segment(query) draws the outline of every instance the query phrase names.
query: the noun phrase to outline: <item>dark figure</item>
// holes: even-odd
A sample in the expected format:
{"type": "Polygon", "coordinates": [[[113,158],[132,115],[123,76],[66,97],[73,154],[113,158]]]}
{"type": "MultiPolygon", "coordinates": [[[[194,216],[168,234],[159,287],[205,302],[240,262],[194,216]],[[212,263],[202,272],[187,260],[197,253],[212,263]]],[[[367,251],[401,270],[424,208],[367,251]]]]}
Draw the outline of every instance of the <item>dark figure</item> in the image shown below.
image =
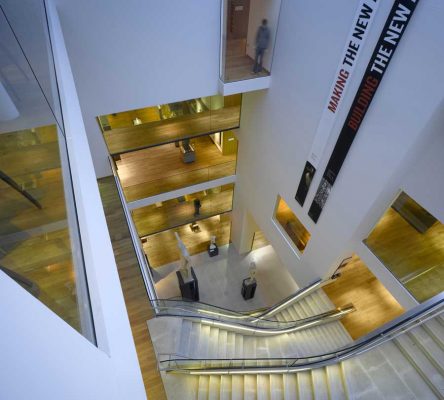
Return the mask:
{"type": "Polygon", "coordinates": [[[256,40],[255,42],[256,46],[255,61],[253,73],[258,73],[262,71],[262,67],[263,57],[265,52],[269,45],[270,37],[270,31],[267,25],[268,22],[267,19],[262,19],[262,25],[258,29],[256,36],[256,40]]]}
{"type": "Polygon", "coordinates": [[[197,197],[195,200],[194,198],[194,207],[195,211],[194,212],[194,216],[196,216],[200,215],[201,202],[200,201],[197,197]]]}

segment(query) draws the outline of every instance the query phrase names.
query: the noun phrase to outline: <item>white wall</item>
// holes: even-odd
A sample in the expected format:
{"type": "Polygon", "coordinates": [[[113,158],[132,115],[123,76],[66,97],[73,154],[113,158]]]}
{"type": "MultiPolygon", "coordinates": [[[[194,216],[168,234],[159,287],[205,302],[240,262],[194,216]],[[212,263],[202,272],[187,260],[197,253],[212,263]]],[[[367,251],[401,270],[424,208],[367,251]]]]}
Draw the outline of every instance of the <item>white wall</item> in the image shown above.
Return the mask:
{"type": "MultiPolygon", "coordinates": [[[[443,212],[443,179],[438,176],[443,166],[435,163],[441,151],[427,139],[429,150],[421,158],[420,166],[434,174],[433,179],[421,180],[420,174],[411,171],[411,159],[417,158],[420,151],[416,147],[443,98],[444,81],[438,78],[444,67],[444,55],[438,50],[444,46],[444,38],[441,32],[444,4],[438,0],[432,0],[420,3],[401,41],[342,168],[318,223],[314,224],[307,213],[336,140],[392,3],[382,2],[356,70],[355,76],[339,113],[335,127],[303,208],[294,199],[296,190],[339,59],[357,4],[346,0],[332,2],[283,0],[274,58],[271,87],[267,92],[250,93],[244,96],[239,143],[238,172],[234,203],[249,211],[276,249],[282,260],[301,286],[332,271],[343,256],[359,249],[360,244],[403,185],[402,177],[406,176],[405,185],[408,192],[420,196],[424,203],[433,208],[437,216],[443,212]],[[286,243],[271,221],[277,194],[282,196],[310,232],[312,237],[303,255],[296,255],[286,243]]],[[[394,283],[387,279],[383,283],[390,287],[394,283]]]]}
{"type": "Polygon", "coordinates": [[[93,166],[73,79],[60,27],[55,10],[48,0],[48,9],[61,102],[63,108],[66,137],[71,169],[86,272],[97,341],[97,348],[40,302],[0,271],[0,291],[2,298],[0,305],[0,323],[2,330],[0,345],[1,362],[4,367],[0,376],[0,399],[7,399],[129,399],[146,399],[145,391],[112,249],[95,176],[91,172],[93,166]]]}
{"type": "Polygon", "coordinates": [[[266,70],[271,71],[273,50],[278,28],[278,23],[281,0],[252,0],[250,4],[250,9],[248,25],[247,45],[246,49],[247,51],[247,55],[253,59],[255,59],[255,43],[257,30],[262,23],[263,18],[268,19],[268,25],[271,35],[269,48],[267,50],[264,56],[263,65],[266,70]]]}
{"type": "Polygon", "coordinates": [[[218,89],[220,12],[219,0],[170,0],[166,1],[144,0],[129,0],[124,2],[116,0],[55,0],[59,12],[90,144],[94,159],[95,170],[98,176],[110,175],[105,145],[95,116],[180,100],[216,94],[218,89]]]}
{"type": "Polygon", "coordinates": [[[2,297],[0,304],[0,323],[2,327],[0,346],[2,369],[0,376],[0,398],[17,400],[34,399],[117,399],[122,399],[122,393],[107,354],[96,348],[75,330],[6,275],[0,271],[0,290],[2,297]]]}

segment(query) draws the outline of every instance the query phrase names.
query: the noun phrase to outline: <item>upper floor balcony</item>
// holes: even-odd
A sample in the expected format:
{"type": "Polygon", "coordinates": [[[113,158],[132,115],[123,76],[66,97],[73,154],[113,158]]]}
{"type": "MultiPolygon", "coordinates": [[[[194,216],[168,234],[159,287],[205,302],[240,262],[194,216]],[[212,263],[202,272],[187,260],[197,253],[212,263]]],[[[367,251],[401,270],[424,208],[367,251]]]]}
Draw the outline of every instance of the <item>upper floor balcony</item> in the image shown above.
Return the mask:
{"type": "Polygon", "coordinates": [[[225,95],[269,88],[270,79],[276,35],[278,27],[281,0],[223,0],[221,4],[221,38],[220,61],[220,92],[225,95]]]}

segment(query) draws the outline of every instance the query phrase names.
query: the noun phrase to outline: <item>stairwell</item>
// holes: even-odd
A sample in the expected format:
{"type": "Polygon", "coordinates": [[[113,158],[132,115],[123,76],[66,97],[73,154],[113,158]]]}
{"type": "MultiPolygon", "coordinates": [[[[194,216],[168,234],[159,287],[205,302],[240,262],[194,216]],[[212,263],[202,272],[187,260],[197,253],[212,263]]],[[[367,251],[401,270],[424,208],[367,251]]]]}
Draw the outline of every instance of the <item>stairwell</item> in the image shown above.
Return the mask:
{"type": "MultiPolygon", "coordinates": [[[[184,375],[161,372],[169,400],[202,399],[259,399],[263,400],[289,399],[444,399],[444,322],[441,317],[437,317],[383,345],[344,362],[321,368],[291,374],[219,375],[184,375]]],[[[177,318],[158,318],[148,323],[157,353],[174,353],[181,357],[199,359],[270,358],[292,357],[322,354],[347,345],[352,341],[340,322],[334,322],[292,333],[269,337],[248,336],[177,318]]],[[[275,316],[278,321],[289,321],[304,318],[330,310],[334,307],[321,288],[275,316]]]]}

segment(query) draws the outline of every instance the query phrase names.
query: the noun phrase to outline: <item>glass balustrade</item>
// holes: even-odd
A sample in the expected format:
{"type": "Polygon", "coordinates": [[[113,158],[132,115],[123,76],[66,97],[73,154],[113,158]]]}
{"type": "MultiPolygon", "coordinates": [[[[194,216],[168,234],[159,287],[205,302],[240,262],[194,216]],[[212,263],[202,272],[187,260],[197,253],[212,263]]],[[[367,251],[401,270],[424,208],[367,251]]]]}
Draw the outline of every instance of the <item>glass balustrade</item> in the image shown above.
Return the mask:
{"type": "Polygon", "coordinates": [[[364,242],[367,246],[405,287],[418,301],[422,302],[444,291],[444,225],[406,193],[402,191],[380,219],[370,234],[364,242]]]}
{"type": "Polygon", "coordinates": [[[236,171],[237,155],[237,140],[232,131],[224,131],[191,139],[149,148],[120,155],[120,159],[116,161],[117,171],[127,201],[129,202],[186,187],[234,175],[236,171]]]}
{"type": "Polygon", "coordinates": [[[95,337],[83,260],[65,136],[60,107],[43,1],[20,3],[5,0],[1,2],[0,17],[0,69],[1,73],[0,94],[2,98],[0,102],[0,204],[0,268],[3,272],[92,342],[96,342],[95,337]]]}
{"type": "Polygon", "coordinates": [[[242,98],[241,94],[227,96],[217,95],[149,107],[100,116],[98,118],[110,154],[115,155],[149,147],[179,141],[196,136],[238,128],[240,123],[241,102],[242,98]]]}
{"type": "Polygon", "coordinates": [[[221,5],[221,39],[220,62],[220,79],[225,83],[234,82],[249,79],[269,76],[271,72],[276,34],[278,27],[281,0],[222,0],[221,5]]]}
{"type": "Polygon", "coordinates": [[[220,186],[183,196],[136,209],[132,211],[132,217],[138,233],[140,237],[146,236],[205,218],[231,211],[233,198],[234,184],[220,186]]]}

